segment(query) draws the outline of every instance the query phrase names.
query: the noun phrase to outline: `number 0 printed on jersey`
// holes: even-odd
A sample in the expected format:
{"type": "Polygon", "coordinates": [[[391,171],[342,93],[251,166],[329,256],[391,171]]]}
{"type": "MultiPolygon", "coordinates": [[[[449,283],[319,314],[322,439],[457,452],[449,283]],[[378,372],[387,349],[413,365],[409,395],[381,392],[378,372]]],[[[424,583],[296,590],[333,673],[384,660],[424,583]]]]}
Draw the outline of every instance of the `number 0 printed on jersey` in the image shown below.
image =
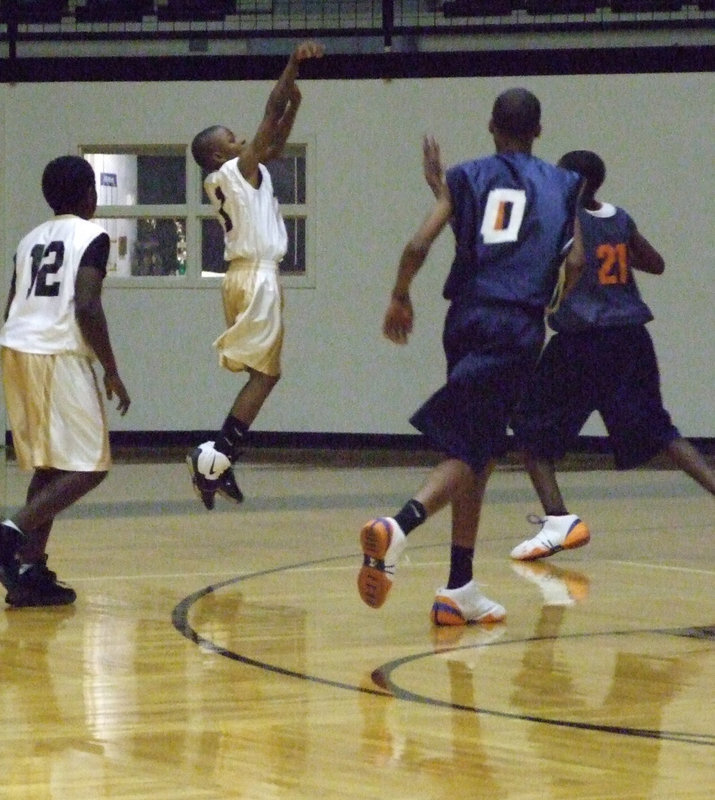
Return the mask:
{"type": "Polygon", "coordinates": [[[490,190],[487,200],[480,232],[485,244],[494,244],[517,241],[525,210],[526,202],[526,194],[524,190],[501,188],[490,190]]]}

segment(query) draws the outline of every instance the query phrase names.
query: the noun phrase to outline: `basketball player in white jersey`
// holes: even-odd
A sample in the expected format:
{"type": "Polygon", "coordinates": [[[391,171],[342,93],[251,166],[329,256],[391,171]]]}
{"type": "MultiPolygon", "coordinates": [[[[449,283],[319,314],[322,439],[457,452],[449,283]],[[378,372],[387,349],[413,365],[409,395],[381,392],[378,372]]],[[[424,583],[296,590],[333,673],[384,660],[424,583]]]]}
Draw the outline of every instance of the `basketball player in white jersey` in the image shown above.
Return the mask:
{"type": "Polygon", "coordinates": [[[287,233],[273,189],[270,175],[264,164],[280,156],[292,128],[301,100],[301,94],[295,82],[301,61],[322,56],[324,48],[315,42],[304,42],[296,47],[268,99],[263,118],[252,140],[240,139],[224,125],[214,125],[198,133],[192,143],[192,153],[197,164],[208,172],[203,185],[224,230],[224,258],[229,264],[221,287],[227,329],[213,344],[218,349],[220,365],[233,372],[247,371],[248,379],[239,392],[221,428],[211,441],[204,442],[188,454],[187,461],[194,486],[206,508],[213,509],[216,491],[235,502],[244,500],[231,466],[252,423],[280,377],[283,334],[282,295],[278,279],[278,265],[287,250],[287,233]]]}
{"type": "Polygon", "coordinates": [[[15,606],[47,606],[71,604],[77,598],[74,590],[58,581],[55,573],[47,568],[46,547],[55,516],[97,486],[105,478],[110,464],[108,429],[99,385],[92,365],[96,357],[104,371],[104,388],[108,399],[117,398],[120,414],[125,414],[131,402],[117,369],[101,299],[110,245],[108,234],[97,224],[89,221],[95,212],[97,200],[94,171],[87,161],[77,156],[62,156],[48,163],[42,175],[42,193],[56,216],[35,228],[20,241],[15,256],[15,265],[0,342],[6,405],[19,467],[33,471],[24,507],[0,524],[0,580],[7,590],[6,603],[15,606]]]}

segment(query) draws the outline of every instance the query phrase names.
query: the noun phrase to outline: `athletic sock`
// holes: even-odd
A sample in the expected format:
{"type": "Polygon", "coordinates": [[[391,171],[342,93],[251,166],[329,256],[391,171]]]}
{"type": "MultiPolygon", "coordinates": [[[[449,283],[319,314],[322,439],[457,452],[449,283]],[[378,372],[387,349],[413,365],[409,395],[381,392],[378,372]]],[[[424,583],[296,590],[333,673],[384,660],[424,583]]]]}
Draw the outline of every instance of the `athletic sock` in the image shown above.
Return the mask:
{"type": "Polygon", "coordinates": [[[427,514],[423,504],[414,499],[410,499],[403,507],[394,518],[397,523],[400,527],[405,535],[409,534],[412,530],[422,524],[427,519],[427,514]]]}
{"type": "Polygon", "coordinates": [[[468,548],[457,545],[452,545],[451,549],[450,566],[450,571],[447,589],[455,589],[464,586],[473,579],[473,570],[472,566],[474,554],[474,548],[468,548]]]}
{"type": "Polygon", "coordinates": [[[232,415],[227,415],[220,432],[216,436],[214,448],[225,455],[233,462],[238,454],[237,452],[241,445],[248,431],[248,425],[232,415]]]}

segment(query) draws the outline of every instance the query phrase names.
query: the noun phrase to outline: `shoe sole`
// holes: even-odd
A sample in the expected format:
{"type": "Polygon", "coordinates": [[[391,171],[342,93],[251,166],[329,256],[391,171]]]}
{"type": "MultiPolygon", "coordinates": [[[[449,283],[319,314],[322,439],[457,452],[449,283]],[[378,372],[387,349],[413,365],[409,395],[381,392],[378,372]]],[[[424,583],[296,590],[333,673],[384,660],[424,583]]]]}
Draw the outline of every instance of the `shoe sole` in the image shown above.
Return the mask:
{"type": "Polygon", "coordinates": [[[242,503],[244,500],[244,496],[239,487],[237,485],[237,495],[232,494],[226,491],[225,489],[220,487],[217,489],[217,493],[223,497],[231,502],[238,504],[242,503]]]}
{"type": "Polygon", "coordinates": [[[393,583],[384,571],[384,559],[391,542],[392,534],[387,524],[382,520],[378,519],[368,523],[362,528],[360,538],[364,561],[357,580],[359,594],[364,603],[373,608],[378,608],[383,605],[393,583]]]}
{"type": "Polygon", "coordinates": [[[26,598],[13,598],[9,592],[4,601],[9,605],[15,608],[24,608],[53,607],[64,606],[73,604],[76,600],[76,593],[71,596],[48,598],[33,598],[30,596],[26,598]]]}
{"type": "Polygon", "coordinates": [[[543,558],[548,557],[564,550],[575,549],[587,545],[590,540],[590,533],[588,528],[585,523],[579,522],[569,531],[562,545],[550,548],[537,547],[523,555],[515,556],[511,556],[514,560],[521,561],[532,561],[543,558]]]}
{"type": "Polygon", "coordinates": [[[462,626],[470,624],[489,624],[501,622],[506,619],[506,614],[502,613],[488,612],[475,619],[466,619],[458,606],[452,599],[441,596],[437,596],[433,604],[430,614],[431,621],[437,626],[462,626]]]}
{"type": "Polygon", "coordinates": [[[211,491],[204,491],[200,489],[197,483],[197,478],[191,456],[189,454],[186,458],[186,462],[192,482],[193,489],[207,510],[212,510],[215,505],[215,492],[211,491]]]}

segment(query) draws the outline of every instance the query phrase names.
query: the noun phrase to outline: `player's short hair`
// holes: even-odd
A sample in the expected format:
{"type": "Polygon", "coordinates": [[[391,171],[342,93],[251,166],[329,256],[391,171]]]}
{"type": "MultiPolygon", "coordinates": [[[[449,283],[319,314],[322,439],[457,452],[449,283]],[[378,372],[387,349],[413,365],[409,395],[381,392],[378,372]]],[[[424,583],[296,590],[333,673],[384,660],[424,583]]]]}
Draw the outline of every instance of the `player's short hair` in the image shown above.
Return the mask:
{"type": "Polygon", "coordinates": [[[496,98],[492,111],[492,121],[495,127],[505,134],[520,137],[537,135],[540,123],[541,111],[540,101],[534,94],[523,88],[513,88],[505,91],[496,98]]]}
{"type": "Polygon", "coordinates": [[[42,174],[42,189],[43,195],[48,204],[56,214],[75,211],[85,200],[88,189],[95,186],[95,172],[87,160],[79,156],[65,155],[54,159],[47,164],[42,174]]]}
{"type": "Polygon", "coordinates": [[[211,171],[215,168],[212,159],[213,140],[216,133],[225,127],[221,125],[212,125],[199,132],[193,139],[191,145],[191,149],[192,155],[196,163],[204,170],[211,171]]]}
{"type": "Polygon", "coordinates": [[[606,173],[605,165],[602,159],[594,152],[586,150],[575,150],[564,154],[559,160],[558,165],[581,175],[585,180],[584,192],[588,195],[594,195],[600,187],[605,179],[606,173]]]}

